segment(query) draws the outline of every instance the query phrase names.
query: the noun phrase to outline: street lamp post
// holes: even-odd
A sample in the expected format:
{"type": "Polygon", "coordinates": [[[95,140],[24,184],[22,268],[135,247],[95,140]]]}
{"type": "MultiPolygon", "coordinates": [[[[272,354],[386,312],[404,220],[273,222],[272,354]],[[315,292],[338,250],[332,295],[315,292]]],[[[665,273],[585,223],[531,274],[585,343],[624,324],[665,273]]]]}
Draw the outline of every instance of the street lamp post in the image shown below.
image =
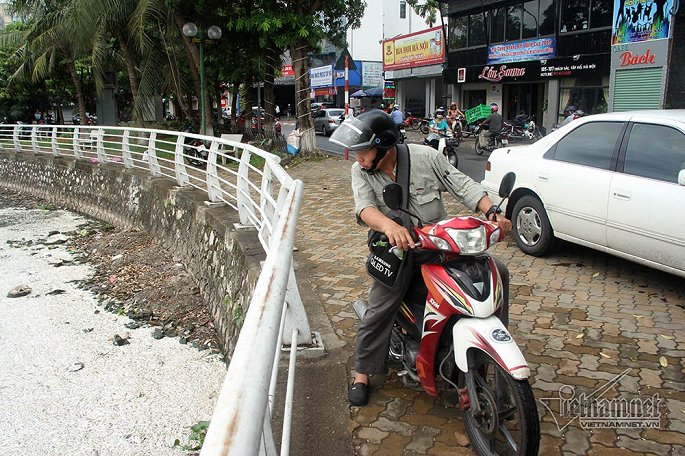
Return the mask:
{"type": "Polygon", "coordinates": [[[183,25],[182,31],[184,36],[191,38],[193,42],[198,43],[199,47],[199,62],[200,84],[201,116],[201,134],[206,135],[206,129],[205,102],[206,95],[205,92],[204,69],[204,43],[210,44],[221,38],[222,34],[222,30],[217,26],[214,25],[209,27],[206,32],[199,30],[197,26],[191,22],[189,22],[183,25]]]}

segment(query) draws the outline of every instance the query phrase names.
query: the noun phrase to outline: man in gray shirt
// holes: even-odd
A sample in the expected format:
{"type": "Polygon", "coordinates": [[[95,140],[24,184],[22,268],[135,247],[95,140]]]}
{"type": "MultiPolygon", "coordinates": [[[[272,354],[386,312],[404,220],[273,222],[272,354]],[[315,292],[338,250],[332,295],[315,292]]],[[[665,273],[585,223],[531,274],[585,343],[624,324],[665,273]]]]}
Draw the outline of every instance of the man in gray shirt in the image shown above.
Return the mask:
{"type": "MultiPolygon", "coordinates": [[[[416,247],[408,228],[397,223],[387,216],[389,209],[383,202],[382,191],[386,185],[396,181],[397,147],[399,133],[390,116],[376,109],[347,120],[337,128],[329,140],[355,153],[356,162],[352,166],[351,173],[357,223],[385,234],[391,244],[405,250],[416,247]]],[[[434,223],[447,217],[441,195],[446,191],[472,209],[486,213],[489,220],[496,221],[505,235],[511,230],[511,222],[502,215],[495,212],[495,207],[482,186],[450,165],[444,155],[427,146],[411,144],[410,149],[411,160],[408,210],[421,218],[423,222],[434,223]]],[[[391,333],[396,311],[409,286],[409,282],[400,292],[394,292],[373,280],[368,299],[368,308],[360,324],[357,335],[355,370],[356,374],[348,395],[351,405],[359,406],[368,404],[369,375],[387,373],[386,365],[391,333]]],[[[504,264],[495,260],[503,280],[504,304],[501,313],[503,323],[507,325],[508,287],[508,272],[504,264]]]]}
{"type": "Polygon", "coordinates": [[[481,128],[487,125],[489,128],[488,130],[482,129],[479,138],[481,147],[485,148],[490,144],[491,138],[501,133],[503,121],[502,116],[498,112],[498,105],[492,102],[491,107],[491,114],[480,124],[481,128]]]}

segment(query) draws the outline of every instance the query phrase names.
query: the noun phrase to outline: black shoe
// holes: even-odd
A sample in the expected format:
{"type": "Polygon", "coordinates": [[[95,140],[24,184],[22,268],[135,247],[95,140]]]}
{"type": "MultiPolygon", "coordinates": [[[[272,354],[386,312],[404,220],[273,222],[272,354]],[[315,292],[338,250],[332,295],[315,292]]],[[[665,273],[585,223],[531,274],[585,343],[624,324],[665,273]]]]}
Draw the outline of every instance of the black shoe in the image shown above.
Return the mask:
{"type": "Polygon", "coordinates": [[[348,399],[352,406],[362,406],[367,405],[369,396],[368,385],[363,383],[355,383],[349,388],[348,395],[348,399]]]}

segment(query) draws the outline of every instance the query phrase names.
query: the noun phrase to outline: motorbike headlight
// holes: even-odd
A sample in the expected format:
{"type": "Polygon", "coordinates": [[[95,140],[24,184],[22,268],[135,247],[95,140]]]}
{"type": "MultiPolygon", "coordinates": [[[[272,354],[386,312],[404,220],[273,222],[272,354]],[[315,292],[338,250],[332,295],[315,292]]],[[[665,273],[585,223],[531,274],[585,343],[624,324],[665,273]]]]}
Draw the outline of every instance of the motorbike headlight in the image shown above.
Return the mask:
{"type": "Polygon", "coordinates": [[[436,236],[428,236],[431,241],[435,246],[441,250],[452,251],[454,251],[453,250],[448,242],[443,239],[436,236]]]}
{"type": "Polygon", "coordinates": [[[454,241],[462,254],[467,255],[474,255],[479,254],[486,250],[487,245],[486,238],[486,230],[484,226],[481,226],[477,228],[466,230],[459,230],[447,228],[445,230],[454,241]]]}

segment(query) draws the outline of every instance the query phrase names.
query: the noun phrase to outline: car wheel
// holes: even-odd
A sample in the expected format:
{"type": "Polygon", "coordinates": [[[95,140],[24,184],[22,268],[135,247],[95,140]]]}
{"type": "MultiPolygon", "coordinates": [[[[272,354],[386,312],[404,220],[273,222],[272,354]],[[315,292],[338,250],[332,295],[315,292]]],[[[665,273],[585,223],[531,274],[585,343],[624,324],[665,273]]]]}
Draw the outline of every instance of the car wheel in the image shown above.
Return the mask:
{"type": "Polygon", "coordinates": [[[555,245],[555,239],[550,222],[542,203],[538,198],[530,195],[526,195],[517,201],[512,212],[513,232],[515,241],[521,250],[526,253],[535,256],[542,256],[549,252],[555,245]]]}

